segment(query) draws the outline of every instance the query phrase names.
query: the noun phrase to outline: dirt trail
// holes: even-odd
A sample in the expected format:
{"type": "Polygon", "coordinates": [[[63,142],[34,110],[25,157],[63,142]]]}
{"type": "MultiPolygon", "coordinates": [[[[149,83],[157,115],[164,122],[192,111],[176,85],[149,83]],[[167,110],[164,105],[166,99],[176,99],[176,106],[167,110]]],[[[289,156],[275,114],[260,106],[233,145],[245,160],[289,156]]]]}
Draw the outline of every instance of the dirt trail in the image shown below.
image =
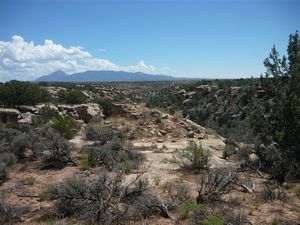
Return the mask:
{"type": "Polygon", "coordinates": [[[195,139],[179,138],[175,140],[176,142],[166,139],[160,143],[156,143],[151,140],[143,139],[143,141],[133,141],[132,143],[134,147],[147,148],[147,150],[141,151],[145,157],[145,161],[143,165],[145,167],[149,166],[144,176],[148,178],[150,182],[154,183],[158,181],[164,183],[172,181],[178,179],[182,174],[177,166],[168,162],[172,157],[173,152],[178,149],[182,149],[186,147],[190,141],[194,141],[200,144],[204,147],[210,150],[212,154],[211,159],[211,167],[221,167],[232,166],[233,164],[221,158],[222,154],[222,149],[225,145],[222,139],[213,136],[206,139],[201,140],[195,139]]]}

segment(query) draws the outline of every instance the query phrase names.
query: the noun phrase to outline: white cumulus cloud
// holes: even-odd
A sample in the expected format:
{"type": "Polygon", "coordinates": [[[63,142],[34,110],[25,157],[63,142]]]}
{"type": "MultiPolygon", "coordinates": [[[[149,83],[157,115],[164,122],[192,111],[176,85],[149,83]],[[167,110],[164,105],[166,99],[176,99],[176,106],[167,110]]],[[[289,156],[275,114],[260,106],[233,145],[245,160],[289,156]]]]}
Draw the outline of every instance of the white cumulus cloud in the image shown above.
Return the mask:
{"type": "Polygon", "coordinates": [[[83,48],[79,46],[65,47],[50,40],[45,40],[42,45],[36,45],[32,42],[27,42],[20,36],[13,36],[10,41],[6,42],[0,40],[0,81],[5,81],[13,79],[26,80],[32,80],[42,75],[46,75],[61,69],[68,74],[90,70],[108,70],[117,71],[140,72],[156,74],[167,74],[171,71],[168,67],[160,68],[156,68],[152,65],[146,65],[142,59],[137,65],[119,66],[108,60],[93,57],[89,52],[83,50],[83,48]]]}

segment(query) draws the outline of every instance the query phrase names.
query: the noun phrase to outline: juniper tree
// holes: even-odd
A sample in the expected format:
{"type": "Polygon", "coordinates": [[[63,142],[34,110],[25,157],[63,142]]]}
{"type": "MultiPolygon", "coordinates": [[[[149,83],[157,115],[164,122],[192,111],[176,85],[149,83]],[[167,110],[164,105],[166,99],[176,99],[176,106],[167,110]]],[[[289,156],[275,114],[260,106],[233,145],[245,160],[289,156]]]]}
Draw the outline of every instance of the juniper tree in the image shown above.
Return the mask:
{"type": "Polygon", "coordinates": [[[294,176],[299,177],[300,159],[300,41],[298,31],[289,36],[289,42],[287,52],[289,56],[280,58],[279,54],[274,46],[269,56],[264,62],[264,64],[267,70],[264,79],[262,79],[262,87],[266,90],[269,97],[266,102],[263,108],[259,110],[255,110],[254,123],[254,130],[262,143],[258,149],[258,154],[263,163],[264,167],[269,171],[274,178],[282,182],[289,176],[294,176]]]}

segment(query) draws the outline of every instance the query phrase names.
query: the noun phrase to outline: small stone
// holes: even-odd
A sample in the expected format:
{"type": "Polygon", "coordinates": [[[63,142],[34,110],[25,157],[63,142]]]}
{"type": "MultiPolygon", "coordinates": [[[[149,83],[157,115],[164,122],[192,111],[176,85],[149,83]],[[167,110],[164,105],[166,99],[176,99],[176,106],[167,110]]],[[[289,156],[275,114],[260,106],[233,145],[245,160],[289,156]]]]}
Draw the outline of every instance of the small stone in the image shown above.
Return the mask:
{"type": "Polygon", "coordinates": [[[189,131],[187,135],[188,138],[193,138],[194,136],[194,132],[193,131],[189,131]]]}
{"type": "Polygon", "coordinates": [[[167,133],[167,131],[162,130],[159,131],[164,137],[167,133]]]}
{"type": "Polygon", "coordinates": [[[163,114],[162,117],[162,119],[168,119],[169,115],[168,117],[168,114],[163,114]]]}

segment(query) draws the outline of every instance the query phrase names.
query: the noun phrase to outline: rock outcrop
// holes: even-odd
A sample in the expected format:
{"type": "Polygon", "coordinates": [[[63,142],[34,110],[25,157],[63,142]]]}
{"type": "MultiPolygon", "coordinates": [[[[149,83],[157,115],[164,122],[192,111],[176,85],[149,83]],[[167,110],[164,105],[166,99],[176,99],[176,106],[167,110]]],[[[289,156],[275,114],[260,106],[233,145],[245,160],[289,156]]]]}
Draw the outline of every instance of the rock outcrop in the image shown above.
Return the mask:
{"type": "Polygon", "coordinates": [[[142,113],[130,108],[126,104],[122,104],[114,103],[112,106],[112,115],[118,116],[122,116],[134,119],[137,119],[141,117],[142,115],[142,113]]]}
{"type": "Polygon", "coordinates": [[[18,106],[18,109],[0,108],[0,121],[3,123],[11,122],[15,123],[32,124],[34,117],[39,115],[40,109],[46,106],[56,110],[63,116],[69,116],[77,120],[81,120],[87,123],[94,117],[97,116],[104,117],[102,110],[98,104],[94,103],[87,103],[89,104],[71,105],[58,105],[50,104],[44,105],[46,104],[42,104],[35,106],[18,106]]]}
{"type": "Polygon", "coordinates": [[[82,120],[86,123],[88,123],[93,117],[98,116],[104,117],[102,110],[97,103],[89,103],[88,104],[72,105],[58,105],[57,107],[59,112],[60,112],[65,116],[69,116],[73,118],[78,120],[82,120]]]}
{"type": "Polygon", "coordinates": [[[19,114],[20,116],[20,111],[15,109],[7,108],[0,108],[0,121],[3,123],[10,123],[8,122],[14,123],[18,122],[19,114]]]}

